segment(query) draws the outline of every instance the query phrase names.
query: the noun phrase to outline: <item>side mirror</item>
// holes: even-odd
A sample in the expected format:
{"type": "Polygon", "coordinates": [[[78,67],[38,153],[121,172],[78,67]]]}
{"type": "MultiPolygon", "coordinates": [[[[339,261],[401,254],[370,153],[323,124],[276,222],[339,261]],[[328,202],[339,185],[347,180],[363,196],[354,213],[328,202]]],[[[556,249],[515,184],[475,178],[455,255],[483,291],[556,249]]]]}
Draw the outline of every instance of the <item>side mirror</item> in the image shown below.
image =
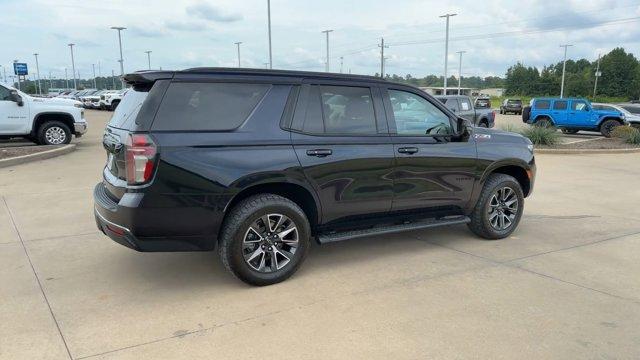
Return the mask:
{"type": "Polygon", "coordinates": [[[17,91],[13,90],[10,93],[10,97],[12,101],[16,102],[18,106],[23,106],[24,104],[24,103],[21,97],[18,93],[17,91]]]}
{"type": "Polygon", "coordinates": [[[472,130],[473,125],[472,124],[469,120],[458,116],[457,121],[457,132],[456,136],[462,141],[465,141],[470,137],[472,130]]]}

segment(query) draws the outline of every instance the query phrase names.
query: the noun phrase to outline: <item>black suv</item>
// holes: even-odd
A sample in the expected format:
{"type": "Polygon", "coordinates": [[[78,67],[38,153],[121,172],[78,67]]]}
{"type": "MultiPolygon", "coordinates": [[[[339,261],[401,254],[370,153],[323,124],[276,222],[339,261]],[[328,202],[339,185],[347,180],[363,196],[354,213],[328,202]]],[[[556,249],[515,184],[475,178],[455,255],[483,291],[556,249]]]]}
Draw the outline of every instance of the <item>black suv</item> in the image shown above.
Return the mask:
{"type": "Polygon", "coordinates": [[[501,105],[499,110],[500,114],[504,114],[511,113],[518,115],[522,115],[523,109],[522,99],[505,99],[501,105]]]}
{"type": "Polygon", "coordinates": [[[532,142],[517,134],[473,127],[464,119],[458,118],[436,99],[414,87],[388,82],[375,77],[320,73],[239,69],[200,68],[181,71],[143,71],[124,76],[130,87],[105,130],[103,143],[108,157],[102,180],[94,189],[95,215],[98,228],[116,242],[139,251],[192,251],[217,249],[226,268],[246,283],[264,285],[280,282],[293,274],[305,258],[312,239],[322,244],[363,236],[465,223],[475,234],[487,239],[505,238],[515,230],[523,212],[524,198],[530,194],[534,185],[535,167],[532,142]]]}

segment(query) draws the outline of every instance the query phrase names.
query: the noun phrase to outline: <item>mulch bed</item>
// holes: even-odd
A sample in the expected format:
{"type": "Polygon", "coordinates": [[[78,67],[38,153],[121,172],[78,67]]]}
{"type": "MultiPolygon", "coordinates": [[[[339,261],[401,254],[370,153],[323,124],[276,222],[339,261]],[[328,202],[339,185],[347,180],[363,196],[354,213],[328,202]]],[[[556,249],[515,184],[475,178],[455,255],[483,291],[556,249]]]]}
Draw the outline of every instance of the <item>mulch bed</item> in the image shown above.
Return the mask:
{"type": "Polygon", "coordinates": [[[543,149],[636,149],[640,148],[640,145],[635,145],[627,143],[623,140],[618,138],[600,138],[595,140],[583,141],[566,144],[560,144],[552,146],[536,146],[536,148],[543,149]]]}
{"type": "Polygon", "coordinates": [[[58,148],[65,145],[52,145],[50,146],[28,146],[12,147],[8,147],[0,148],[0,160],[15,157],[37,153],[58,148]]]}

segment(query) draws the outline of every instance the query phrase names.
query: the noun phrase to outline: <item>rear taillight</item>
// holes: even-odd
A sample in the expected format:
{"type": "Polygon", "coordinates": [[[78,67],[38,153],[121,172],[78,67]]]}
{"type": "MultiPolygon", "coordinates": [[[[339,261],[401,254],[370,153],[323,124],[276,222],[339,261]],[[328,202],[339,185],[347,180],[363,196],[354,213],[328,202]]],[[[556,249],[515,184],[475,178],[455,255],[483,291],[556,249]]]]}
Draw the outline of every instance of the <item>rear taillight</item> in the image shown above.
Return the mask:
{"type": "Polygon", "coordinates": [[[126,177],[128,185],[139,185],[144,184],[150,181],[153,175],[155,164],[155,157],[157,153],[157,148],[153,141],[148,135],[140,134],[130,134],[127,139],[125,149],[126,177]]]}

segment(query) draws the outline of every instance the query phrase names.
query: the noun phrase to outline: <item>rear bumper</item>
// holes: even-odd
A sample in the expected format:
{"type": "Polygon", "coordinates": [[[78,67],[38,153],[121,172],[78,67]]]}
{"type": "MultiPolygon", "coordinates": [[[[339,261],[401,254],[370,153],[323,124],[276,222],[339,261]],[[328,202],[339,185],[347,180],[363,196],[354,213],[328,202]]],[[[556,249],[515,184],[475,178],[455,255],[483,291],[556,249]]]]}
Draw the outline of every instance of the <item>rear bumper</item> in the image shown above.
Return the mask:
{"type": "Polygon", "coordinates": [[[119,244],[138,251],[146,252],[206,251],[215,249],[215,236],[182,236],[178,235],[164,236],[164,234],[169,234],[180,224],[172,223],[171,218],[178,222],[182,217],[179,208],[150,208],[143,206],[145,193],[127,193],[118,201],[114,199],[108,194],[105,185],[101,182],[94,187],[94,212],[97,228],[111,239],[119,244]]]}

